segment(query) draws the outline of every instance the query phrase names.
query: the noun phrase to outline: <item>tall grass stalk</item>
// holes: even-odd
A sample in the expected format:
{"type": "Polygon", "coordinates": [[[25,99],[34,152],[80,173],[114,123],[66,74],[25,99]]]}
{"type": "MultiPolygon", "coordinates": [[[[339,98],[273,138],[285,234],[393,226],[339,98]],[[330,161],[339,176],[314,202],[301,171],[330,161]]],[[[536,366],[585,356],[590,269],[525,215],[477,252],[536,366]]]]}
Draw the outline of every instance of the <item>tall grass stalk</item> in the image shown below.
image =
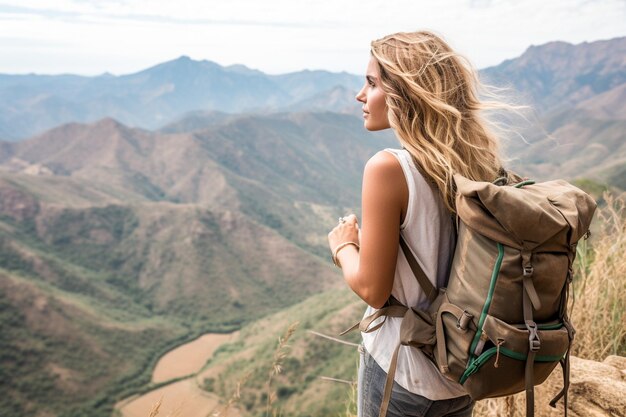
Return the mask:
{"type": "Polygon", "coordinates": [[[267,391],[266,417],[276,414],[277,413],[272,413],[272,407],[278,395],[273,391],[272,384],[274,377],[282,372],[282,364],[287,355],[287,352],[289,348],[288,342],[297,329],[299,322],[293,322],[288,328],[283,336],[278,338],[278,344],[273,357],[273,362],[270,369],[266,385],[267,391]]]}
{"type": "MultiPolygon", "coordinates": [[[[358,413],[358,385],[356,379],[350,383],[351,387],[345,406],[345,411],[342,417],[357,417],[358,413]]],[[[360,365],[359,360],[357,360],[357,374],[358,372],[358,368],[360,365]]]]}
{"type": "Polygon", "coordinates": [[[228,415],[229,410],[239,402],[241,395],[241,390],[242,386],[246,383],[251,376],[253,372],[248,372],[250,373],[245,374],[242,378],[237,381],[236,387],[233,393],[224,407],[220,410],[215,411],[209,414],[209,417],[224,417],[228,415]]]}
{"type": "Polygon", "coordinates": [[[617,199],[606,193],[604,197],[607,204],[596,211],[598,229],[590,239],[579,243],[571,304],[571,319],[577,331],[572,352],[576,356],[587,359],[602,360],[609,355],[626,355],[626,198],[617,199]]]}
{"type": "Polygon", "coordinates": [[[357,389],[357,383],[355,382],[350,383],[351,388],[349,394],[348,401],[346,401],[346,405],[344,417],[357,417],[357,398],[358,394],[357,389]]]}

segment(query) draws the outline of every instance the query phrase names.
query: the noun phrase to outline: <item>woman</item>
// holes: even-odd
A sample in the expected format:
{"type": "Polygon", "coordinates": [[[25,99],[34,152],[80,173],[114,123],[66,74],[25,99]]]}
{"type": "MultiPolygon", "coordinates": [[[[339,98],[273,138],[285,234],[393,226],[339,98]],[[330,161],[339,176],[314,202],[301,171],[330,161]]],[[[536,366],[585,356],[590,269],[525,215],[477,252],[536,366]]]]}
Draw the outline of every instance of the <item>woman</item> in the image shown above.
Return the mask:
{"type": "MultiPolygon", "coordinates": [[[[455,242],[453,173],[475,180],[492,181],[502,175],[497,139],[479,113],[488,106],[478,100],[479,84],[474,70],[436,34],[423,32],[397,33],[372,42],[365,85],[355,98],[363,104],[364,127],[371,131],[393,128],[402,146],[402,150],[386,149],[378,153],[367,162],[363,177],[361,229],[355,215],[344,216],[328,236],[334,262],[342,268],[346,282],[368,305],[366,317],[385,305],[391,294],[404,305],[424,307],[427,301],[398,245],[401,234],[431,282],[438,287],[445,286],[455,242]]],[[[459,384],[442,376],[432,362],[418,349],[401,346],[387,416],[471,416],[474,404],[459,384]]],[[[392,353],[398,343],[400,318],[389,317],[377,331],[363,334],[363,349],[359,373],[358,404],[360,416],[377,416],[392,353]]]]}

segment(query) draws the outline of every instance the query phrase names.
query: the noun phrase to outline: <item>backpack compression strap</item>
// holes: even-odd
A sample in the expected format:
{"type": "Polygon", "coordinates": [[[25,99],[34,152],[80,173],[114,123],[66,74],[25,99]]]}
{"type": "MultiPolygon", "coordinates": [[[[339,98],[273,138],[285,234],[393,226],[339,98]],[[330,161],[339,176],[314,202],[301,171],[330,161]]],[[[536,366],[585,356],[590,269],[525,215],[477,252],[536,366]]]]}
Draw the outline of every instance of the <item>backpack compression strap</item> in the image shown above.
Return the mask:
{"type": "MultiPolygon", "coordinates": [[[[401,338],[400,342],[393,352],[384,388],[379,417],[385,417],[389,405],[397,364],[399,349],[402,344],[406,344],[409,340],[404,340],[405,333],[410,334],[411,324],[411,320],[413,312],[405,306],[398,302],[391,294],[387,304],[391,307],[403,308],[405,312],[401,326],[401,338]],[[406,333],[402,331],[406,329],[406,333]]],[[[439,291],[434,287],[413,255],[404,238],[400,234],[400,245],[407,261],[419,285],[426,295],[431,304],[437,297],[439,291]]]]}
{"type": "Polygon", "coordinates": [[[533,271],[533,267],[531,262],[532,252],[523,249],[521,253],[523,264],[523,286],[522,297],[524,322],[529,333],[529,349],[526,360],[525,369],[526,412],[527,417],[534,417],[534,363],[536,355],[541,347],[541,342],[538,332],[538,328],[533,316],[533,306],[538,308],[539,304],[539,300],[532,281],[533,271]]]}
{"type": "MultiPolygon", "coordinates": [[[[372,332],[380,328],[384,323],[387,317],[402,317],[401,332],[401,338],[400,342],[393,352],[385,384],[381,406],[379,413],[379,417],[385,417],[387,412],[392,390],[400,346],[404,344],[408,345],[410,341],[407,336],[411,334],[413,330],[413,314],[412,310],[402,304],[391,294],[386,305],[350,328],[340,334],[343,335],[358,328],[362,332],[372,332]],[[370,328],[373,322],[380,317],[385,317],[382,321],[370,328]]],[[[424,292],[431,304],[438,297],[438,290],[432,284],[415,258],[403,237],[400,235],[400,245],[407,261],[420,287],[424,292]]]]}

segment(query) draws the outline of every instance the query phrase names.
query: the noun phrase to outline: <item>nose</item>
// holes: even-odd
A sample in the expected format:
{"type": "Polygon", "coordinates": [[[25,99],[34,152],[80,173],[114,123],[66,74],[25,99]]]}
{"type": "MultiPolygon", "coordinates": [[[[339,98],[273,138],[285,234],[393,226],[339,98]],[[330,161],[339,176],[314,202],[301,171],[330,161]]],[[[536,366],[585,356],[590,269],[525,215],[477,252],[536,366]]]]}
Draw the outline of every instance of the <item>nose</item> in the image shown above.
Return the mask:
{"type": "Polygon", "coordinates": [[[365,103],[366,100],[365,99],[366,96],[364,90],[365,92],[365,86],[363,86],[361,90],[357,93],[356,97],[355,97],[357,101],[364,103],[365,103]]]}

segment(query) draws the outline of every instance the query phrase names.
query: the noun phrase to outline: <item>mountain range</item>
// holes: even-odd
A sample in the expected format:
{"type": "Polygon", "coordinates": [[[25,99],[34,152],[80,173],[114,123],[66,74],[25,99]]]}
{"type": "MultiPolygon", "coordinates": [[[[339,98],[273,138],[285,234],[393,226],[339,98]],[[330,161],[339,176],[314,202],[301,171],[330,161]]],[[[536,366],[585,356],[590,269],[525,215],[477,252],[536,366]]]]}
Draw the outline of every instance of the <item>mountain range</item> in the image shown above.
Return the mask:
{"type": "MultiPolygon", "coordinates": [[[[328,111],[353,113],[358,107],[354,101],[354,95],[363,82],[361,76],[323,71],[303,71],[278,75],[270,75],[239,65],[223,66],[207,60],[195,61],[184,55],[177,59],[157,65],[136,73],[118,76],[107,74],[95,77],[71,75],[18,75],[0,74],[0,140],[20,140],[67,122],[92,122],[111,116],[125,125],[149,129],[157,129],[178,119],[190,112],[215,111],[228,113],[292,111],[328,111]]],[[[531,46],[520,57],[480,71],[486,80],[495,84],[512,86],[523,102],[530,104],[542,115],[567,107],[574,107],[601,94],[609,92],[626,82],[623,58],[626,52],[626,37],[575,45],[562,42],[553,42],[539,46],[531,46]]],[[[592,106],[596,108],[612,109],[612,106],[592,106]]]]}
{"type": "Polygon", "coordinates": [[[107,74],[95,77],[88,77],[72,75],[51,76],[45,75],[0,75],[0,139],[9,140],[22,139],[67,122],[93,122],[106,117],[111,117],[127,125],[150,129],[156,129],[192,111],[203,110],[214,110],[229,113],[272,111],[309,108],[305,102],[320,100],[320,95],[341,95],[342,89],[355,90],[361,85],[361,78],[347,73],[333,73],[325,71],[306,71],[277,75],[270,75],[239,65],[224,67],[210,61],[195,61],[185,56],[157,65],[136,73],[119,76],[107,74]]]}
{"type": "MultiPolygon", "coordinates": [[[[501,86],[511,86],[516,94],[520,94],[525,102],[532,105],[539,114],[546,115],[553,111],[561,111],[565,108],[571,108],[583,104],[586,100],[594,99],[602,102],[607,97],[597,98],[600,96],[626,84],[626,72],[624,68],[626,64],[626,37],[614,39],[574,45],[564,42],[552,42],[539,46],[531,46],[518,58],[507,60],[499,65],[482,70],[482,74],[488,82],[501,86]]],[[[606,107],[600,103],[593,104],[587,103],[586,107],[592,107],[600,111],[607,111],[606,107]]],[[[620,103],[622,111],[624,105],[622,100],[620,103]]]]}
{"type": "MultiPolygon", "coordinates": [[[[147,388],[152,364],[167,350],[206,331],[230,331],[326,290],[334,291],[344,285],[328,258],[326,232],[347,212],[358,212],[362,169],[367,159],[379,149],[398,146],[392,132],[366,133],[353,94],[362,82],[357,76],[319,71],[272,76],[241,66],[225,67],[184,57],[131,75],[90,77],[66,76],[0,76],[0,135],[12,141],[0,142],[0,373],[0,415],[110,416],[115,401],[147,388]]],[[[522,56],[481,72],[488,81],[524,91],[536,111],[504,141],[511,159],[506,166],[539,179],[561,175],[596,190],[626,191],[626,53],[626,38],[576,45],[557,42],[529,48],[522,56]]]]}
{"type": "Polygon", "coordinates": [[[531,107],[520,110],[522,117],[517,119],[511,132],[504,132],[506,153],[510,159],[509,166],[524,175],[539,179],[562,177],[570,179],[583,178],[597,183],[592,188],[599,190],[615,186],[620,190],[626,190],[626,142],[624,133],[626,129],[626,38],[621,38],[574,45],[563,42],[553,42],[539,46],[530,46],[520,58],[508,60],[497,66],[485,69],[481,73],[486,82],[506,88],[504,94],[511,102],[531,107]]]}

